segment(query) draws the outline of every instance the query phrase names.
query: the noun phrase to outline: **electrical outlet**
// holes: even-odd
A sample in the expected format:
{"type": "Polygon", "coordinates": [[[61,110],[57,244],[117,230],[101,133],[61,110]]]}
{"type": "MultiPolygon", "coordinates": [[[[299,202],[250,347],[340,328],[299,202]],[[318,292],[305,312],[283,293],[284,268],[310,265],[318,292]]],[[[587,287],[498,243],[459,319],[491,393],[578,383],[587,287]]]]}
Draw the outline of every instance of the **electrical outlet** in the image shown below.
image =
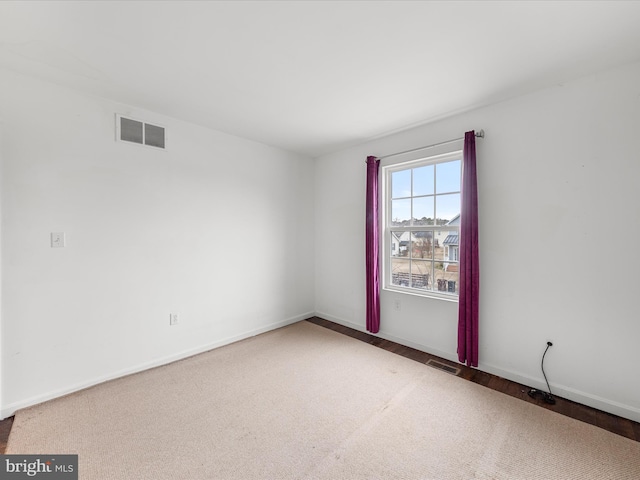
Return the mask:
{"type": "Polygon", "coordinates": [[[171,313],[170,316],[170,326],[178,324],[178,314],[176,313],[171,313]]]}
{"type": "Polygon", "coordinates": [[[401,309],[401,301],[399,299],[395,299],[394,302],[394,308],[396,311],[400,311],[401,309]]]}

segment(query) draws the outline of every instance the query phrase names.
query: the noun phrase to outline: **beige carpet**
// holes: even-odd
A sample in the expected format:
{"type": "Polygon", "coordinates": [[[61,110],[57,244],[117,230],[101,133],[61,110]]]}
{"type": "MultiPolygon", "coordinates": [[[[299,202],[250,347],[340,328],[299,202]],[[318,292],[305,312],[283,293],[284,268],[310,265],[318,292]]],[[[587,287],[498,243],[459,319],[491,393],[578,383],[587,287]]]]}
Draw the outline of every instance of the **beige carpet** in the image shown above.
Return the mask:
{"type": "Polygon", "coordinates": [[[78,453],[80,478],[88,480],[307,479],[628,479],[640,479],[640,443],[619,436],[488,389],[307,322],[302,322],[160,368],[99,385],[78,393],[17,412],[6,453],[78,453]]]}

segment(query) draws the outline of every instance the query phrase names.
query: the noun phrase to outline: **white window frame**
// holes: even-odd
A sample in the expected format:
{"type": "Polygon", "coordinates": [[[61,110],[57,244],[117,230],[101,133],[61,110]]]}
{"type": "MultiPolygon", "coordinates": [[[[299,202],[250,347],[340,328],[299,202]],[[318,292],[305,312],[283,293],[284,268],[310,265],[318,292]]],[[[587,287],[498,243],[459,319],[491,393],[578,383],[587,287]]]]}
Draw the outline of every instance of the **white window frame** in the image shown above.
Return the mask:
{"type": "MultiPolygon", "coordinates": [[[[454,146],[444,153],[432,153],[428,156],[423,155],[416,158],[407,158],[382,160],[380,184],[382,186],[379,201],[381,207],[381,233],[383,258],[382,265],[382,286],[383,290],[398,292],[449,301],[458,302],[459,295],[431,290],[426,290],[392,284],[391,253],[391,232],[406,231],[415,231],[434,230],[434,236],[436,231],[450,231],[455,230],[459,232],[459,226],[439,226],[435,225],[402,227],[391,225],[390,217],[391,211],[391,173],[427,165],[431,165],[456,160],[461,160],[461,171],[463,154],[462,149],[454,146]]],[[[432,266],[439,261],[433,258],[432,266]]]]}

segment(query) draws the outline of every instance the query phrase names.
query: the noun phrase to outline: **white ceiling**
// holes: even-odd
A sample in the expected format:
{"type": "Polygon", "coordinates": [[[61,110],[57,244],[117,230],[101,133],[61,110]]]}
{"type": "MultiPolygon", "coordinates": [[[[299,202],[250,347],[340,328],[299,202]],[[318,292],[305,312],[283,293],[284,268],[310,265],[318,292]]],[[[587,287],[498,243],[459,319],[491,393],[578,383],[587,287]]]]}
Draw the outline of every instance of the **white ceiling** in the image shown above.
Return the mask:
{"type": "Polygon", "coordinates": [[[26,73],[90,93],[303,154],[317,156],[379,136],[569,80],[593,72],[640,59],[640,2],[592,1],[547,2],[501,1],[494,2],[274,1],[207,2],[159,1],[9,2],[0,2],[0,67],[26,73]]]}

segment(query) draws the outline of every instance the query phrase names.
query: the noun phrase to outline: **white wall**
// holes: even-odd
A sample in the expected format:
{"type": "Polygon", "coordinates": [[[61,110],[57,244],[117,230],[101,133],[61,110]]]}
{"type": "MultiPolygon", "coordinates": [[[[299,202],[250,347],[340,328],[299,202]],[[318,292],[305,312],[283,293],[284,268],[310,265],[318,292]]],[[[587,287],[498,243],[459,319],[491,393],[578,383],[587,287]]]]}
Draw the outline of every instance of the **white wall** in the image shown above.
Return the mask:
{"type": "Polygon", "coordinates": [[[2,164],[2,418],[23,407],[94,383],[271,329],[314,314],[313,163],[311,159],[158,115],[75,92],[5,71],[0,77],[0,119],[3,123],[2,164]],[[115,112],[167,126],[167,151],[114,141],[115,112]],[[50,248],[50,232],[66,232],[67,248],[50,248]],[[180,324],[169,327],[169,312],[178,312],[180,324]]]}
{"type": "MultiPolygon", "coordinates": [[[[2,341],[3,337],[2,304],[2,295],[3,291],[2,284],[3,271],[2,245],[2,240],[3,236],[2,231],[3,225],[2,216],[3,218],[2,197],[2,190],[0,187],[0,418],[5,418],[2,414],[2,401],[3,391],[4,391],[2,378],[3,360],[3,352],[2,341]]],[[[3,142],[3,122],[0,117],[0,186],[2,185],[3,171],[3,150],[2,146],[3,142]]]]}
{"type": "MultiPolygon", "coordinates": [[[[481,293],[480,369],[533,386],[544,387],[539,361],[547,340],[555,342],[544,364],[556,394],[640,421],[640,391],[634,359],[640,332],[636,303],[640,252],[632,243],[640,228],[640,156],[635,141],[640,123],[640,64],[634,64],[374,141],[315,161],[263,145],[2,71],[0,78],[0,216],[2,340],[0,344],[2,418],[20,408],[91,384],[267,330],[313,314],[364,330],[364,224],[365,156],[391,153],[460,136],[465,130],[484,128],[488,137],[478,141],[482,288],[481,293]],[[166,125],[169,149],[165,152],[113,141],[115,112],[166,125]],[[49,233],[66,231],[67,248],[50,249],[49,233]],[[624,258],[611,254],[612,237],[624,243],[624,258]],[[168,327],[169,312],[180,314],[180,325],[168,327]]],[[[381,336],[455,360],[457,304],[383,291],[381,336]],[[395,298],[401,301],[401,311],[392,310],[395,298]]]]}
{"type": "MultiPolygon", "coordinates": [[[[640,386],[636,354],[640,337],[640,314],[638,308],[640,249],[633,244],[640,231],[640,149],[637,136],[640,129],[640,64],[633,64],[400,133],[316,160],[316,311],[319,316],[363,330],[365,325],[364,259],[365,159],[368,154],[380,156],[462,136],[465,131],[484,128],[487,138],[478,140],[481,292],[479,369],[536,387],[546,387],[540,369],[540,360],[548,339],[555,344],[546,355],[545,368],[554,393],[640,422],[640,386]],[[618,255],[612,239],[624,246],[624,256],[618,255]]],[[[381,336],[456,361],[457,303],[384,291],[381,298],[381,336]],[[392,308],[395,298],[401,301],[401,311],[392,308]]]]}

